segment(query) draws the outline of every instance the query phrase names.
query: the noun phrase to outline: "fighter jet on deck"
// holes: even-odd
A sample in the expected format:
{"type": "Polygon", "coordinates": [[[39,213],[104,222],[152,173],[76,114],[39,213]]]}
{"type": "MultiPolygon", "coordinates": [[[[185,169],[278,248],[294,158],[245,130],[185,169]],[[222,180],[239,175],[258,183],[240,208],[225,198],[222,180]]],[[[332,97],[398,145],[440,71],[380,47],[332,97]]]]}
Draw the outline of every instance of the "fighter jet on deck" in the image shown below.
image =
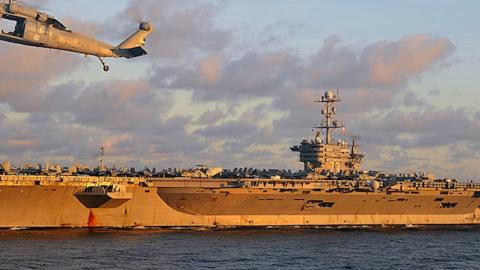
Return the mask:
{"type": "Polygon", "coordinates": [[[41,12],[34,8],[23,6],[13,0],[10,0],[6,3],[0,3],[0,20],[4,19],[15,22],[15,28],[8,32],[1,31],[0,36],[0,40],[30,46],[41,47],[69,51],[98,57],[103,66],[104,71],[109,71],[109,66],[105,64],[103,59],[107,57],[115,57],[132,58],[148,54],[144,47],[146,38],[154,29],[150,23],[146,22],[140,23],[138,30],[118,46],[114,46],[85,35],[78,33],[72,31],[54,17],[48,14],[41,12]]]}

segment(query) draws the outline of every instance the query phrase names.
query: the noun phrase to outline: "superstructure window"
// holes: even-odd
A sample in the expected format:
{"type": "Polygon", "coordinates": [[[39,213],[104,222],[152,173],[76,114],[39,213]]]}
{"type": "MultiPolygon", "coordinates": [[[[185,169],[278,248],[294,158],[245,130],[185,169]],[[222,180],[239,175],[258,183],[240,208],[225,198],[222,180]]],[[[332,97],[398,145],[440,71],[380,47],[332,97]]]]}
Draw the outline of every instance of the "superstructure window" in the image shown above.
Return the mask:
{"type": "Polygon", "coordinates": [[[440,202],[440,207],[443,208],[453,208],[459,203],[453,202],[442,202],[441,204],[440,202]]]}
{"type": "Polygon", "coordinates": [[[434,201],[442,201],[445,199],[443,198],[435,198],[434,201]]]}

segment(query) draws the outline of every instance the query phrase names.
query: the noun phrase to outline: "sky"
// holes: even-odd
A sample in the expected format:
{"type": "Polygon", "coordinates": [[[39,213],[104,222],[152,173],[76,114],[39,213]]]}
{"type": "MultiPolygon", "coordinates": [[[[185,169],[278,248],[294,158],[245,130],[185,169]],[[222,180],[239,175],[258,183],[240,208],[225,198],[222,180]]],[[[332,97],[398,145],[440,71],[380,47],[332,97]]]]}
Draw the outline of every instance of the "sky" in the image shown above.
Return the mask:
{"type": "Polygon", "coordinates": [[[314,102],[325,90],[339,88],[342,101],[338,106],[337,118],[347,126],[347,134],[361,136],[361,150],[367,154],[363,169],[399,172],[430,171],[438,176],[480,181],[480,99],[478,93],[480,62],[480,33],[476,11],[480,8],[479,1],[341,1],[215,0],[208,1],[174,0],[70,0],[23,1],[39,6],[75,31],[88,34],[113,44],[119,44],[138,28],[138,21],[149,20],[156,30],[147,40],[147,56],[129,60],[107,59],[111,72],[104,73],[98,59],[72,53],[0,43],[0,161],[8,160],[16,164],[41,162],[96,165],[98,148],[105,147],[107,164],[131,167],[191,167],[198,163],[227,168],[241,167],[301,169],[297,154],[288,148],[313,135],[312,127],[320,121],[320,107],[314,102]]]}

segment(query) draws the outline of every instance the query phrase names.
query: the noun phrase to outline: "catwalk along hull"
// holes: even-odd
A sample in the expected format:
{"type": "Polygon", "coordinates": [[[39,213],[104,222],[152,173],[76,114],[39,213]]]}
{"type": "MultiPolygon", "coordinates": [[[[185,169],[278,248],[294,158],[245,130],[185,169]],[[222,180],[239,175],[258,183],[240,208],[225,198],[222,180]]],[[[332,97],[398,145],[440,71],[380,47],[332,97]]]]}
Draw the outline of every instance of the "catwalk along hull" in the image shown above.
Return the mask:
{"type": "Polygon", "coordinates": [[[228,180],[200,180],[186,179],[182,180],[170,179],[145,182],[141,179],[108,181],[111,185],[121,186],[121,190],[112,190],[101,193],[87,187],[97,180],[96,185],[105,184],[106,179],[69,179],[65,177],[51,181],[31,175],[26,181],[0,181],[0,227],[6,228],[17,227],[113,227],[121,228],[134,227],[190,227],[243,226],[292,226],[417,225],[480,224],[480,198],[478,190],[463,188],[451,189],[427,188],[368,192],[358,191],[333,190],[326,187],[320,188],[322,183],[309,182],[294,180],[289,188],[285,181],[281,182],[264,181],[263,186],[242,185],[228,180]]]}

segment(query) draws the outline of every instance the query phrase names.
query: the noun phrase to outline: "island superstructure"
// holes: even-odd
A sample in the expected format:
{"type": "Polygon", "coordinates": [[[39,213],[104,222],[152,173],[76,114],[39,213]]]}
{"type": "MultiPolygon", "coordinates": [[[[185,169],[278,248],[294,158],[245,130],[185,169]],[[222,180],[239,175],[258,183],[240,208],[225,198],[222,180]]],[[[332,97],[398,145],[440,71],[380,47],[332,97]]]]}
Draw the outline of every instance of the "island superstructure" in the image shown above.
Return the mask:
{"type": "Polygon", "coordinates": [[[241,168],[230,170],[202,165],[193,169],[183,169],[143,170],[106,168],[102,159],[101,166],[94,169],[78,166],[66,167],[46,165],[36,165],[16,167],[4,162],[0,168],[0,228],[22,227],[30,228],[47,227],[112,227],[116,228],[157,227],[233,227],[274,226],[354,226],[373,225],[377,226],[442,225],[474,225],[480,223],[480,184],[463,183],[453,179],[438,179],[430,174],[393,174],[376,171],[362,171],[360,165],[365,155],[359,151],[354,138],[350,143],[344,137],[334,141],[332,131],[346,127],[335,119],[337,103],[341,101],[338,92],[326,91],[319,101],[323,106],[322,112],[323,118],[313,140],[304,140],[298,145],[291,147],[292,151],[299,152],[300,161],[304,163],[304,170],[296,172],[290,170],[241,168]]]}
{"type": "Polygon", "coordinates": [[[351,147],[344,138],[337,141],[332,140],[332,132],[337,129],[342,129],[343,134],[345,134],[345,126],[334,119],[336,112],[336,104],[341,101],[339,97],[338,90],[336,94],[331,90],[325,92],[321,99],[316,101],[323,104],[323,108],[320,112],[324,117],[319,125],[313,128],[320,130],[315,135],[314,140],[309,141],[305,139],[298,145],[291,147],[291,150],[300,153],[300,162],[304,162],[304,170],[319,173],[327,171],[338,173],[342,171],[358,171],[364,155],[358,152],[355,136],[353,137],[351,147]],[[321,133],[325,134],[324,139],[321,138],[321,133]]]}

